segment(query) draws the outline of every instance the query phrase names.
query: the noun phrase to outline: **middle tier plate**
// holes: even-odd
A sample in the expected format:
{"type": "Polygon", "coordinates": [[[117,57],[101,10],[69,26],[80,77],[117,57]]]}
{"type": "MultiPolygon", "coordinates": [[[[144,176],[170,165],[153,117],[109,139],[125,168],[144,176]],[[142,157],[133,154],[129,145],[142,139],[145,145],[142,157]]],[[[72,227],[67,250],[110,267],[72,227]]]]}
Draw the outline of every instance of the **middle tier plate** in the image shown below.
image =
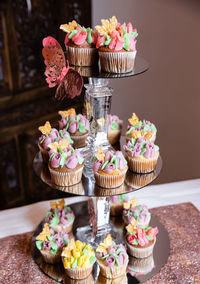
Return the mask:
{"type": "Polygon", "coordinates": [[[44,183],[48,185],[52,188],[65,192],[75,195],[91,196],[110,196],[123,194],[135,191],[141,189],[149,184],[158,177],[162,167],[162,160],[160,156],[155,169],[153,172],[146,174],[137,174],[132,172],[128,170],[126,176],[125,181],[120,187],[109,189],[100,187],[94,183],[93,179],[83,176],[81,182],[72,186],[59,186],[53,183],[52,184],[50,173],[47,164],[43,164],[42,158],[40,152],[38,152],[34,159],[33,164],[34,169],[35,173],[39,176],[44,183]]]}

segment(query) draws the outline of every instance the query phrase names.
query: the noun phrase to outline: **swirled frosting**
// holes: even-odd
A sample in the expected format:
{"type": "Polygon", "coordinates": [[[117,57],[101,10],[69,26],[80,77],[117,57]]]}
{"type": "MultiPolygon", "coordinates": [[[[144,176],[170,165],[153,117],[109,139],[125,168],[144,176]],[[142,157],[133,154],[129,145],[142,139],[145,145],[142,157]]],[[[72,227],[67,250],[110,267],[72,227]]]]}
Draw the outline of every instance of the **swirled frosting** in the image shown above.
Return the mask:
{"type": "Polygon", "coordinates": [[[83,27],[76,22],[77,21],[73,21],[66,24],[64,24],[60,26],[60,29],[66,32],[67,33],[65,39],[65,44],[69,44],[67,43],[71,40],[74,44],[79,46],[84,44],[86,43],[91,45],[91,44],[95,45],[97,40],[98,34],[96,30],[94,32],[92,28],[87,28],[83,27]]]}
{"type": "Polygon", "coordinates": [[[128,262],[128,256],[125,247],[124,248],[123,244],[116,244],[112,239],[111,235],[109,234],[103,242],[98,246],[96,250],[97,254],[97,259],[103,262],[104,265],[108,267],[118,266],[122,265],[126,265],[128,262]]]}
{"type": "Polygon", "coordinates": [[[124,157],[121,151],[108,151],[105,154],[99,146],[98,151],[95,155],[94,159],[93,170],[94,172],[98,172],[102,174],[118,174],[122,172],[123,170],[127,169],[127,162],[124,157]]]}
{"type": "Polygon", "coordinates": [[[59,129],[64,131],[65,130],[69,132],[71,136],[78,132],[82,134],[84,134],[89,131],[89,121],[81,114],[76,115],[72,114],[70,116],[64,117],[62,116],[61,120],[59,122],[59,129]]]}
{"type": "Polygon", "coordinates": [[[57,233],[51,227],[50,229],[47,223],[45,223],[45,224],[42,231],[36,238],[36,245],[39,250],[42,251],[42,250],[47,251],[52,254],[56,254],[57,252],[63,250],[61,249],[69,243],[69,241],[68,235],[66,232],[62,231],[57,233]]]}
{"type": "Polygon", "coordinates": [[[127,234],[126,238],[128,243],[131,245],[136,246],[140,245],[138,246],[144,247],[148,245],[151,241],[155,240],[156,236],[158,232],[158,228],[156,226],[155,228],[142,226],[137,226],[135,227],[130,224],[127,227],[126,225],[127,234]]]}
{"type": "Polygon", "coordinates": [[[65,226],[71,224],[74,220],[75,217],[73,212],[71,208],[69,206],[65,206],[62,208],[52,208],[47,212],[46,217],[46,221],[49,225],[51,227],[57,225],[65,226]]]}
{"type": "Polygon", "coordinates": [[[122,128],[123,121],[119,119],[120,118],[116,115],[109,115],[108,127],[108,131],[115,130],[121,130],[122,128]]]}
{"type": "Polygon", "coordinates": [[[141,157],[147,158],[146,159],[155,157],[156,153],[158,153],[159,149],[159,147],[145,138],[143,137],[141,137],[137,139],[133,139],[133,138],[124,145],[124,150],[132,157],[138,158],[141,157]]]}
{"type": "Polygon", "coordinates": [[[137,30],[133,28],[132,24],[130,23],[127,24],[125,23],[121,25],[117,20],[115,16],[114,16],[108,20],[101,20],[102,25],[101,26],[99,25],[95,26],[96,29],[99,33],[99,38],[98,36],[96,47],[98,48],[102,47],[106,47],[112,50],[118,51],[122,50],[129,51],[135,51],[136,49],[136,39],[138,35],[137,30]]]}

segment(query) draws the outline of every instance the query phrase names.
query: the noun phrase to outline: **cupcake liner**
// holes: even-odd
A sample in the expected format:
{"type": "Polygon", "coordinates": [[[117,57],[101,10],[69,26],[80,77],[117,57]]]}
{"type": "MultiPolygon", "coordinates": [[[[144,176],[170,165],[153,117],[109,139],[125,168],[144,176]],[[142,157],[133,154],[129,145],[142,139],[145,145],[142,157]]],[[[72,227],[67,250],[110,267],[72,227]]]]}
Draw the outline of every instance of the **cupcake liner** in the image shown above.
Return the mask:
{"type": "Polygon", "coordinates": [[[73,47],[66,45],[67,57],[70,64],[78,66],[92,66],[97,64],[98,62],[98,52],[96,48],[92,48],[92,47],[89,48],[73,47]]]}
{"type": "Polygon", "coordinates": [[[136,189],[140,188],[150,183],[154,180],[155,176],[155,172],[153,172],[145,174],[135,174],[130,171],[128,171],[126,176],[125,181],[126,185],[127,185],[136,189]]]}
{"type": "Polygon", "coordinates": [[[86,146],[86,142],[88,137],[88,133],[84,134],[80,136],[75,136],[71,135],[71,139],[72,139],[74,143],[73,142],[73,147],[76,148],[80,148],[86,146]]]}
{"type": "Polygon", "coordinates": [[[75,269],[69,268],[65,269],[66,274],[71,278],[74,279],[84,279],[88,277],[92,271],[93,267],[93,265],[92,265],[87,268],[81,268],[75,269]]]}
{"type": "Polygon", "coordinates": [[[112,145],[116,144],[120,139],[121,134],[121,130],[111,130],[109,131],[108,132],[108,140],[110,143],[112,145]]]}
{"type": "Polygon", "coordinates": [[[61,262],[61,251],[59,251],[55,254],[53,254],[43,250],[40,251],[43,258],[46,263],[51,264],[56,264],[60,262],[61,262]]]}
{"type": "Polygon", "coordinates": [[[123,208],[123,204],[118,203],[116,204],[111,203],[110,206],[110,215],[113,216],[121,216],[122,214],[123,208]]]}
{"type": "Polygon", "coordinates": [[[59,224],[51,226],[52,229],[57,232],[65,231],[67,233],[71,232],[72,230],[73,225],[74,221],[74,219],[70,224],[66,225],[57,225],[59,224]]]}
{"type": "Polygon", "coordinates": [[[126,273],[123,275],[117,278],[110,280],[112,279],[105,278],[100,272],[96,283],[97,284],[125,284],[129,283],[127,281],[127,277],[126,273]]]}
{"type": "Polygon", "coordinates": [[[123,182],[119,187],[113,188],[104,188],[96,184],[95,185],[94,191],[95,195],[100,196],[107,196],[120,194],[125,193],[125,189],[124,184],[123,182]]]}
{"type": "Polygon", "coordinates": [[[149,272],[153,269],[154,265],[153,253],[151,255],[145,258],[139,259],[140,258],[131,257],[129,258],[129,262],[128,267],[129,269],[133,269],[135,272],[140,273],[145,273],[149,272]]]}
{"type": "Polygon", "coordinates": [[[101,260],[97,260],[98,262],[99,267],[100,269],[100,273],[105,277],[110,279],[114,279],[119,277],[125,274],[126,272],[127,265],[128,263],[128,258],[126,264],[118,266],[113,266],[111,267],[105,266],[101,260]]]}
{"type": "Polygon", "coordinates": [[[51,179],[54,184],[61,186],[70,186],[79,183],[81,181],[83,169],[83,166],[80,168],[72,172],[65,172],[57,171],[53,169],[49,166],[49,170],[51,175],[51,179]]]}
{"type": "Polygon", "coordinates": [[[95,282],[94,283],[94,278],[92,274],[92,273],[88,276],[86,277],[88,278],[82,279],[72,279],[70,278],[66,275],[63,279],[63,283],[66,284],[94,284],[95,282]]]}
{"type": "Polygon", "coordinates": [[[136,51],[126,52],[109,52],[99,51],[99,56],[101,65],[101,69],[107,72],[116,73],[126,73],[132,71],[134,67],[135,58],[136,54],[136,51]]]}
{"type": "Polygon", "coordinates": [[[41,145],[38,143],[38,146],[40,150],[42,157],[44,163],[48,163],[49,161],[49,155],[47,150],[43,149],[41,145]]]}
{"type": "Polygon", "coordinates": [[[156,237],[154,241],[150,246],[146,247],[135,247],[131,245],[126,241],[127,247],[127,251],[130,255],[135,257],[138,258],[144,258],[149,256],[153,253],[153,249],[156,242],[156,237]]]}
{"type": "Polygon", "coordinates": [[[147,159],[142,159],[138,160],[133,157],[130,157],[127,153],[125,159],[127,160],[129,169],[133,171],[133,172],[140,173],[147,173],[151,172],[155,169],[157,162],[159,154],[154,156],[156,157],[147,159]]]}
{"type": "Polygon", "coordinates": [[[95,175],[95,180],[96,184],[100,186],[100,187],[107,188],[113,188],[118,187],[124,182],[125,176],[127,170],[126,168],[123,172],[117,175],[104,175],[100,174],[97,172],[95,172],[94,177],[95,175]]]}
{"type": "Polygon", "coordinates": [[[81,181],[80,182],[71,186],[57,186],[55,187],[62,191],[74,194],[79,194],[80,196],[83,192],[83,185],[81,181]]]}

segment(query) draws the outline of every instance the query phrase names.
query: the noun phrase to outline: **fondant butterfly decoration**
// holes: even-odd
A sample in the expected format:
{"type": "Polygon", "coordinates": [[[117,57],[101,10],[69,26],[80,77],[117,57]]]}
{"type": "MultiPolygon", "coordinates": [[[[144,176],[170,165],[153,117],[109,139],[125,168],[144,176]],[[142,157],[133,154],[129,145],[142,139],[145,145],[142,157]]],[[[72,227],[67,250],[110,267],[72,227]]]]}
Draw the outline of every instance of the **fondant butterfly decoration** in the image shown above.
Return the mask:
{"type": "Polygon", "coordinates": [[[42,43],[43,47],[42,53],[44,58],[44,62],[46,66],[45,75],[47,77],[46,80],[50,88],[53,87],[58,86],[56,92],[55,97],[60,100],[67,98],[73,98],[80,95],[82,90],[83,84],[83,80],[80,74],[71,67],[69,67],[68,60],[66,64],[66,62],[64,53],[60,45],[57,40],[50,36],[44,38],[42,43]]]}

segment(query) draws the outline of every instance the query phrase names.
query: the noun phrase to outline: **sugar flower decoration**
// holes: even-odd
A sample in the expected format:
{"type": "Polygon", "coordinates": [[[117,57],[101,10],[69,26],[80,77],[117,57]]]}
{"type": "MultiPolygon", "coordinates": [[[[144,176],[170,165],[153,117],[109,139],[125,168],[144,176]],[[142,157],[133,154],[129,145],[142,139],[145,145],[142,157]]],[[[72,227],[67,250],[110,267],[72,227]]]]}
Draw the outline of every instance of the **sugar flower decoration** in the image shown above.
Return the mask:
{"type": "Polygon", "coordinates": [[[74,19],[73,21],[68,23],[69,24],[64,24],[60,25],[60,29],[68,33],[71,33],[75,28],[76,30],[76,28],[78,25],[76,21],[74,19]]]}
{"type": "Polygon", "coordinates": [[[51,149],[54,149],[55,152],[58,152],[59,148],[62,150],[63,150],[69,146],[69,142],[68,139],[64,139],[62,140],[61,140],[58,142],[51,143],[47,146],[51,149]]]}
{"type": "Polygon", "coordinates": [[[130,224],[126,226],[126,229],[128,233],[133,233],[135,231],[136,225],[135,226],[131,224],[130,224]]]}
{"type": "Polygon", "coordinates": [[[135,207],[137,205],[137,201],[136,198],[132,198],[134,199],[130,200],[130,202],[124,202],[123,204],[123,208],[127,210],[131,208],[129,207],[135,207]]]}
{"type": "Polygon", "coordinates": [[[66,118],[67,117],[71,115],[76,115],[76,112],[74,108],[69,108],[71,109],[60,111],[58,111],[58,114],[61,116],[66,118]]]}
{"type": "Polygon", "coordinates": [[[112,238],[110,234],[109,233],[102,243],[99,243],[101,244],[97,247],[96,252],[107,252],[108,246],[109,248],[112,244],[112,238]]]}
{"type": "Polygon", "coordinates": [[[57,208],[63,209],[65,204],[64,199],[61,200],[57,202],[53,201],[50,202],[50,205],[53,210],[54,209],[59,209],[57,208]]]}
{"type": "Polygon", "coordinates": [[[128,119],[129,124],[133,126],[137,125],[139,123],[139,119],[137,115],[134,113],[132,113],[132,117],[128,119]]]}
{"type": "Polygon", "coordinates": [[[99,161],[103,161],[105,157],[105,154],[100,146],[97,147],[97,151],[95,155],[95,156],[99,161]]]}
{"type": "Polygon", "coordinates": [[[36,238],[36,240],[44,241],[48,241],[47,236],[51,235],[50,230],[50,229],[47,223],[45,223],[42,231],[36,238]]]}
{"type": "Polygon", "coordinates": [[[95,26],[95,28],[99,33],[101,36],[105,36],[115,30],[116,26],[118,22],[116,17],[114,16],[108,20],[102,19],[101,21],[102,25],[101,26],[99,25],[95,26]]]}
{"type": "Polygon", "coordinates": [[[38,128],[40,132],[43,132],[41,133],[46,135],[50,133],[51,131],[51,126],[49,122],[50,121],[46,121],[45,125],[43,126],[41,126],[38,128]]]}
{"type": "Polygon", "coordinates": [[[66,257],[70,257],[71,255],[71,251],[74,249],[76,249],[76,245],[74,239],[71,239],[71,240],[68,244],[63,250],[62,252],[62,256],[66,257]]]}

